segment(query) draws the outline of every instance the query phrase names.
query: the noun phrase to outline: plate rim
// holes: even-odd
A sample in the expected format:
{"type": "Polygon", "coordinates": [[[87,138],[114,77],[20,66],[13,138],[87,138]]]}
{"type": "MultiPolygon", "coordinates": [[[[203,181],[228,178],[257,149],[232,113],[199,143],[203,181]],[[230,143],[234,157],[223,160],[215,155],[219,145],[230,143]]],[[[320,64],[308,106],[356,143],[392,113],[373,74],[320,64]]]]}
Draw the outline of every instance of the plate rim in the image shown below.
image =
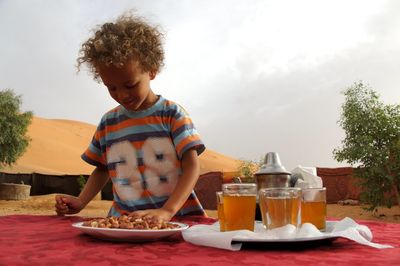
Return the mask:
{"type": "Polygon", "coordinates": [[[163,229],[131,229],[111,228],[103,228],[97,227],[83,226],[83,222],[77,222],[72,224],[72,227],[79,229],[83,229],[91,231],[115,232],[124,233],[122,232],[137,233],[145,233],[143,234],[149,233],[172,232],[177,232],[185,230],[190,227],[189,226],[189,225],[184,223],[178,222],[168,222],[174,224],[181,226],[179,228],[163,229]]]}

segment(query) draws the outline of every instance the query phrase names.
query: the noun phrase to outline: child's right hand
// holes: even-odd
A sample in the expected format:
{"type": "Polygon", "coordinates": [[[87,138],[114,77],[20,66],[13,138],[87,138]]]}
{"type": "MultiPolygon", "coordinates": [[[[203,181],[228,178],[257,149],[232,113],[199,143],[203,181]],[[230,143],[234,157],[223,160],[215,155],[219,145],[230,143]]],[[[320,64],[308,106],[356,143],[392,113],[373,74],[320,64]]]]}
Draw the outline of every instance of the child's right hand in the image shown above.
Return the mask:
{"type": "Polygon", "coordinates": [[[62,215],[69,214],[75,214],[81,211],[84,207],[84,205],[82,201],[77,197],[72,196],[68,195],[56,195],[55,200],[57,201],[56,202],[55,206],[57,215],[64,216],[62,215]]]}

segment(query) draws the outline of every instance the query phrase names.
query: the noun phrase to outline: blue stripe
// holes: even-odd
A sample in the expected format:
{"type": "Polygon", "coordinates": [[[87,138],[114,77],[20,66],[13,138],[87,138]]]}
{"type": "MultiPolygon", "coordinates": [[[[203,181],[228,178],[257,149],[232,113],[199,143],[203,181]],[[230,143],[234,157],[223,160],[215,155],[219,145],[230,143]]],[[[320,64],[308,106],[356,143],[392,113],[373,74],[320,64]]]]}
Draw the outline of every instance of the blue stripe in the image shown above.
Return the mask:
{"type": "Polygon", "coordinates": [[[203,208],[199,206],[191,206],[193,207],[189,207],[179,210],[176,215],[177,216],[196,215],[204,215],[206,214],[203,208]]]}
{"type": "Polygon", "coordinates": [[[124,185],[129,185],[131,183],[129,177],[120,177],[116,178],[112,178],[112,180],[113,184],[124,185]]]}
{"type": "Polygon", "coordinates": [[[112,206],[109,211],[107,216],[109,217],[113,216],[114,217],[119,217],[122,215],[112,206]]]}
{"type": "Polygon", "coordinates": [[[192,123],[190,124],[185,124],[180,127],[174,131],[172,132],[172,136],[174,139],[181,134],[186,131],[192,132],[190,131],[194,130],[196,131],[196,130],[193,124],[192,123]]]}
{"type": "Polygon", "coordinates": [[[197,152],[198,156],[199,155],[204,152],[205,148],[205,147],[202,141],[200,140],[198,141],[189,143],[183,147],[181,151],[180,150],[179,158],[181,159],[184,153],[188,150],[192,148],[195,148],[197,152]]]}
{"type": "Polygon", "coordinates": [[[90,144],[94,146],[96,149],[100,150],[100,145],[99,141],[98,141],[93,137],[90,144]]]}
{"type": "Polygon", "coordinates": [[[188,130],[183,132],[179,135],[173,138],[174,145],[177,147],[181,141],[182,142],[185,139],[191,136],[193,136],[198,135],[198,134],[197,130],[193,128],[192,130],[188,130]]]}
{"type": "MultiPolygon", "coordinates": [[[[159,202],[155,204],[147,204],[130,206],[121,203],[117,203],[119,209],[129,212],[137,211],[138,210],[157,209],[161,208],[165,203],[166,201],[162,202],[159,202]]],[[[200,206],[191,206],[179,210],[176,214],[176,216],[193,215],[204,215],[205,213],[204,209],[200,206]]]]}
{"type": "Polygon", "coordinates": [[[97,146],[96,148],[96,144],[100,144],[97,142],[94,143],[93,141],[89,144],[89,148],[88,149],[93,153],[99,156],[100,158],[102,154],[102,153],[100,149],[97,146]]]}
{"type": "Polygon", "coordinates": [[[102,163],[91,159],[84,154],[82,154],[81,157],[84,161],[91,165],[98,167],[104,167],[106,166],[102,164],[102,163]]]}
{"type": "MultiPolygon", "coordinates": [[[[175,216],[195,216],[193,215],[200,216],[206,216],[204,209],[200,208],[186,208],[188,209],[181,210],[177,212],[175,216]]],[[[111,216],[118,217],[122,215],[112,206],[109,211],[108,214],[109,218],[111,216]]],[[[131,210],[127,210],[125,211],[132,212],[131,210]]]]}
{"type": "Polygon", "coordinates": [[[136,200],[120,202],[117,202],[119,208],[129,211],[141,210],[150,209],[157,209],[162,207],[168,199],[168,195],[163,197],[151,197],[141,198],[136,200]]]}

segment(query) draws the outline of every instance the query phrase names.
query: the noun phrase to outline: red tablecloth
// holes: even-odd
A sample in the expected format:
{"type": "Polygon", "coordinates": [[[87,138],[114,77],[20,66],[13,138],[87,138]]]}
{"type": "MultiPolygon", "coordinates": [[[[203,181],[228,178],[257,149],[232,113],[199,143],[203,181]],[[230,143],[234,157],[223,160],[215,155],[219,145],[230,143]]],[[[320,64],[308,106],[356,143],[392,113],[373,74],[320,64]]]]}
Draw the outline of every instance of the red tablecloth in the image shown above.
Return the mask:
{"type": "MultiPolygon", "coordinates": [[[[100,265],[118,265],[122,264],[135,265],[206,265],[210,266],[229,265],[330,265],[334,264],[355,265],[400,265],[400,224],[365,221],[357,221],[361,224],[367,225],[372,231],[374,236],[373,242],[392,245],[396,248],[379,250],[344,239],[338,239],[328,244],[300,249],[276,249],[255,246],[245,247],[240,251],[230,251],[193,245],[184,241],[180,236],[168,240],[145,243],[121,243],[102,241],[83,234],[79,230],[72,228],[70,224],[83,220],[79,217],[37,216],[26,215],[0,216],[0,265],[72,265],[87,265],[91,264],[100,265]]],[[[214,219],[208,218],[193,217],[182,221],[189,224],[206,223],[212,223],[214,219]]]]}

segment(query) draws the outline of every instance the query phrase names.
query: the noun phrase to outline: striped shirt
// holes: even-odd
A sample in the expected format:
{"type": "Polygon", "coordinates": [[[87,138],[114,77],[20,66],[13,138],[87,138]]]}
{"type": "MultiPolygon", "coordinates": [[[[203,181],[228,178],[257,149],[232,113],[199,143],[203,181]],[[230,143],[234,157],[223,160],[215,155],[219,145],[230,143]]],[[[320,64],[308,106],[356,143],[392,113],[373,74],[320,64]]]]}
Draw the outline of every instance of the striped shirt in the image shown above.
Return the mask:
{"type": "MultiPolygon", "coordinates": [[[[109,212],[109,216],[116,216],[138,210],[161,208],[165,203],[174,189],[178,179],[182,173],[181,166],[181,160],[184,153],[188,150],[194,148],[200,155],[206,148],[186,111],[179,105],[160,96],[159,100],[151,107],[142,111],[129,111],[120,105],[106,113],[102,118],[88,148],[82,155],[82,159],[88,163],[100,167],[106,167],[113,184],[113,204],[109,212]]],[[[193,190],[188,199],[176,215],[204,215],[204,211],[193,190]]]]}

